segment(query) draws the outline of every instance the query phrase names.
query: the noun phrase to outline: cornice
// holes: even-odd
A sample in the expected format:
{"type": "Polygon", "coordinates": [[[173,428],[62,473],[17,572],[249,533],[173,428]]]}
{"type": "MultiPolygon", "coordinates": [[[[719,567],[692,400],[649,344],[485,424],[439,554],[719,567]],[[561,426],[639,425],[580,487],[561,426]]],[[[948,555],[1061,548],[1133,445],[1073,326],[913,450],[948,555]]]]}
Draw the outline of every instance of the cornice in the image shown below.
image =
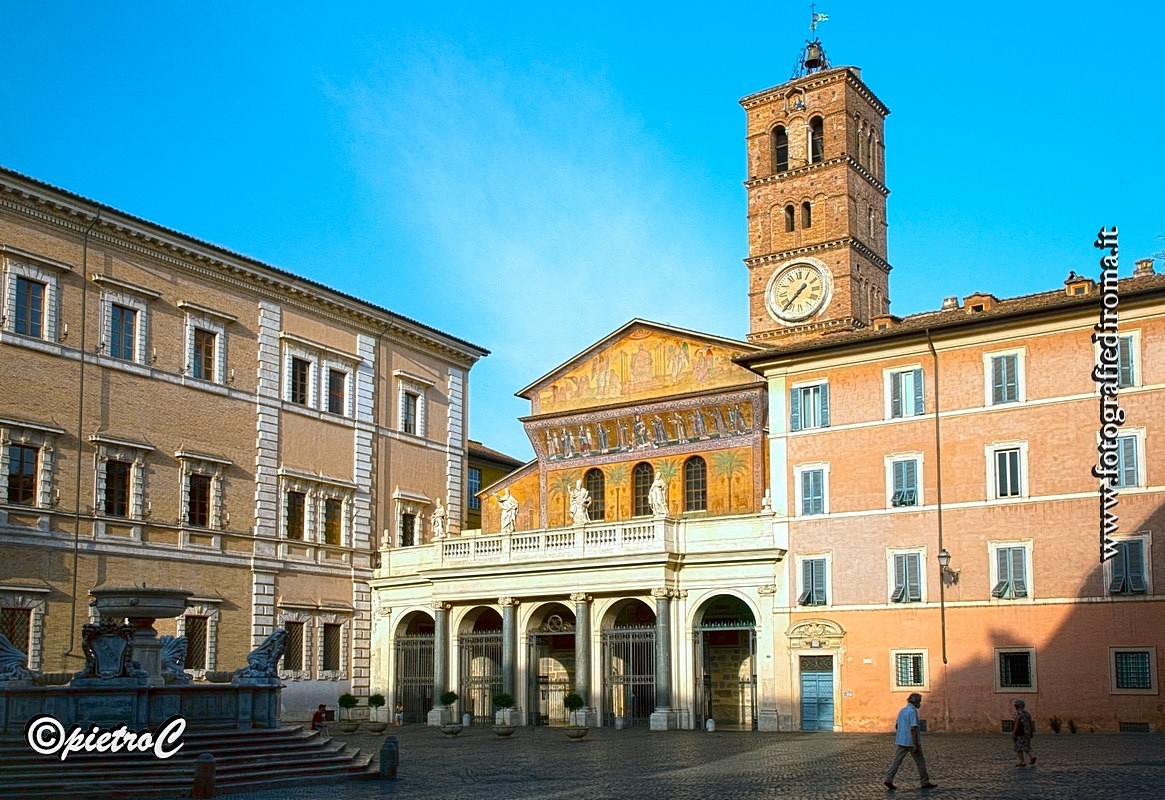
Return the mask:
{"type": "Polygon", "coordinates": [[[870,247],[859,239],[852,237],[843,238],[809,245],[798,248],[770,253],[744,259],[745,265],[750,269],[762,266],[781,263],[794,258],[846,247],[853,249],[868,259],[876,266],[888,274],[892,269],[891,265],[870,247]]]}
{"type": "Polygon", "coordinates": [[[96,222],[89,234],[90,241],[162,262],[171,267],[311,313],[331,317],[340,316],[371,335],[390,336],[403,344],[448,358],[468,368],[489,351],[453,337],[426,335],[420,324],[356,298],[348,298],[330,288],[256,261],[253,266],[245,264],[252,259],[191,240],[179,232],[153,228],[149,222],[126,217],[123,213],[96,203],[85,205],[30,192],[10,183],[2,182],[4,174],[0,172],[0,207],[80,237],[96,222]]]}
{"type": "Polygon", "coordinates": [[[841,165],[847,165],[864,178],[877,191],[885,198],[889,196],[890,190],[861,164],[847,153],[818,163],[802,165],[776,174],[748,179],[743,182],[745,187],[750,190],[770,184],[776,184],[800,177],[815,171],[822,171],[830,167],[841,165]]]}
{"type": "Polygon", "coordinates": [[[793,86],[807,90],[816,89],[836,82],[843,81],[852,88],[884,117],[889,115],[890,111],[887,106],[878,99],[860,78],[855,68],[848,66],[844,66],[798,78],[742,98],[739,102],[747,110],[781,97],[793,86]]]}

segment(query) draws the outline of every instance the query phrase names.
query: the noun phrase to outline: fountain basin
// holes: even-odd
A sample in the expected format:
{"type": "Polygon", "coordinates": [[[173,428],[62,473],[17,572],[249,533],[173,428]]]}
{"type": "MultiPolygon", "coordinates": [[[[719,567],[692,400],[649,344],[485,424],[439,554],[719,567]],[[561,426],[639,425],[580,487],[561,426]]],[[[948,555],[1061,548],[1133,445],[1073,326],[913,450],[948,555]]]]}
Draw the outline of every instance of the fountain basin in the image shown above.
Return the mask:
{"type": "Polygon", "coordinates": [[[187,607],[189,598],[193,596],[193,592],[179,589],[144,587],[97,587],[89,590],[94,599],[92,604],[102,617],[117,619],[155,619],[176,617],[182,615],[187,607]]]}

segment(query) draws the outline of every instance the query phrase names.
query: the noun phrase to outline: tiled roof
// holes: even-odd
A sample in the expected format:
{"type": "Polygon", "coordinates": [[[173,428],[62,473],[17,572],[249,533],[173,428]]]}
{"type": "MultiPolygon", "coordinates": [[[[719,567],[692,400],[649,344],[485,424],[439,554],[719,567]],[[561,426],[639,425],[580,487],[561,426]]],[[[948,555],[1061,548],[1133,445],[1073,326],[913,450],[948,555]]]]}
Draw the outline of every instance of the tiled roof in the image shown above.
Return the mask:
{"type": "Polygon", "coordinates": [[[490,448],[474,440],[468,440],[468,454],[472,457],[484,458],[517,468],[525,463],[513,457],[490,448]]]}

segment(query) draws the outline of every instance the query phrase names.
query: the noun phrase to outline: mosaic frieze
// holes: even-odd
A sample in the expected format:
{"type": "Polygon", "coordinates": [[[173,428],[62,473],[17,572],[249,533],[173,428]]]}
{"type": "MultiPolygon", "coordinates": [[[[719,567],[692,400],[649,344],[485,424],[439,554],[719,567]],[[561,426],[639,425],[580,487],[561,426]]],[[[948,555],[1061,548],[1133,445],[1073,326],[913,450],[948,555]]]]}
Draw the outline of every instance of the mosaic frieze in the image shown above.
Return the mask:
{"type": "MultiPolygon", "coordinates": [[[[612,402],[654,399],[663,394],[677,394],[742,383],[749,374],[731,360],[746,350],[689,339],[650,329],[636,329],[621,340],[574,364],[547,384],[538,388],[531,398],[534,414],[552,413],[612,402]]],[[[607,431],[610,437],[616,436],[618,431],[607,431]]]]}

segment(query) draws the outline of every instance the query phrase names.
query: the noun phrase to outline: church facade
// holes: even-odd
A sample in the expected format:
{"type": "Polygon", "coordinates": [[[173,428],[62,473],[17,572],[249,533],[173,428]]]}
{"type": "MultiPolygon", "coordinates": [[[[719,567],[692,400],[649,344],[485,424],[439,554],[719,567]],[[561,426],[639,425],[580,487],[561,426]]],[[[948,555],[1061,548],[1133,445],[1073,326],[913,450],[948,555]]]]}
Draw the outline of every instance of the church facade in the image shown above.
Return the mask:
{"type": "Polygon", "coordinates": [[[1158,702],[1164,602],[1151,577],[1165,567],[1159,546],[1165,483],[1156,409],[1165,401],[1165,279],[1143,260],[1132,277],[1107,285],[1073,275],[1057,290],[1003,301],[985,293],[949,299],[939,311],[900,318],[890,315],[890,267],[887,250],[884,121],[889,112],[854,68],[819,65],[781,85],[744,98],[748,176],[748,338],[740,341],[636,319],[518,392],[531,406],[523,421],[537,457],[481,493],[481,528],[425,547],[388,550],[372,583],[374,685],[383,686],[420,722],[468,714],[481,723],[492,719],[494,694],[512,694],[527,724],[564,724],[564,694],[581,694],[591,724],[669,729],[715,726],[765,730],[887,731],[909,692],[921,691],[929,729],[998,731],[1018,696],[1044,721],[1054,717],[1096,730],[1157,730],[1165,721],[1158,702]],[[1120,329],[1113,340],[1125,423],[1114,435],[1111,484],[1120,496],[1120,524],[1100,559],[1096,364],[1099,347],[1090,338],[1104,292],[1120,292],[1120,329]],[[448,710],[437,699],[448,689],[460,697],[448,710]]]}

